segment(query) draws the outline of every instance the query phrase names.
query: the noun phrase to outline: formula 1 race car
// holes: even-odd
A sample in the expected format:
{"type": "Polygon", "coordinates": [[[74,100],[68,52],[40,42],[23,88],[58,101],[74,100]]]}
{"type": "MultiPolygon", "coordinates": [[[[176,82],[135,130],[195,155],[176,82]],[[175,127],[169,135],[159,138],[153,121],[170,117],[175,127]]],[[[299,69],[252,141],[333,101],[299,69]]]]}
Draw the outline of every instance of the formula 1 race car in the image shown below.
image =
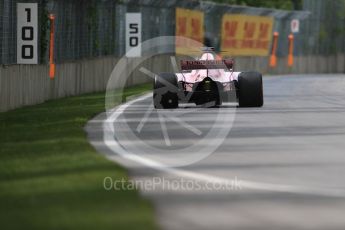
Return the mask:
{"type": "Polygon", "coordinates": [[[262,75],[257,72],[234,72],[234,61],[231,59],[221,59],[214,53],[212,48],[205,48],[201,57],[197,60],[181,60],[181,73],[162,73],[155,76],[154,83],[154,92],[153,96],[154,106],[157,109],[169,109],[178,108],[179,102],[186,103],[194,103],[197,105],[208,107],[220,106],[222,102],[237,101],[239,107],[259,107],[263,106],[263,94],[262,75]]]}

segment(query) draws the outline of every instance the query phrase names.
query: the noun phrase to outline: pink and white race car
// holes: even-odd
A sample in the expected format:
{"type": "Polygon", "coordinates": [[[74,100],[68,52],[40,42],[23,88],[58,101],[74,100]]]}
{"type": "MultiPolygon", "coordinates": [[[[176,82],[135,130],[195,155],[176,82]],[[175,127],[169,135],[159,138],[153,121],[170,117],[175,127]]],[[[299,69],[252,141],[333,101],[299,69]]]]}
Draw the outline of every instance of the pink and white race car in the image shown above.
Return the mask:
{"type": "Polygon", "coordinates": [[[178,108],[179,102],[186,103],[193,103],[207,107],[221,106],[222,102],[237,101],[240,107],[259,107],[263,106],[263,94],[262,75],[257,72],[234,72],[234,61],[231,59],[221,59],[213,52],[213,48],[205,48],[203,53],[198,60],[181,60],[181,68],[182,72],[178,73],[162,73],[155,76],[154,83],[154,92],[153,99],[155,108],[160,109],[178,108]]]}

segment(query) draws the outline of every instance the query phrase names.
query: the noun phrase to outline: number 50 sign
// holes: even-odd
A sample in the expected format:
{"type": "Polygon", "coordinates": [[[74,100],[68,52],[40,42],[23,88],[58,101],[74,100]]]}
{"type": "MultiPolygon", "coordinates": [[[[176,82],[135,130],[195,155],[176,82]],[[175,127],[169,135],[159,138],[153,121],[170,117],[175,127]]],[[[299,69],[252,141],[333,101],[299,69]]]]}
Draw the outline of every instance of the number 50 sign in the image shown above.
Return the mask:
{"type": "Polygon", "coordinates": [[[126,13],[126,56],[129,57],[140,57],[141,55],[141,23],[141,13],[126,13]]]}
{"type": "Polygon", "coordinates": [[[37,3],[18,3],[17,6],[17,64],[38,64],[37,43],[38,39],[37,38],[38,34],[37,32],[38,28],[37,3]]]}

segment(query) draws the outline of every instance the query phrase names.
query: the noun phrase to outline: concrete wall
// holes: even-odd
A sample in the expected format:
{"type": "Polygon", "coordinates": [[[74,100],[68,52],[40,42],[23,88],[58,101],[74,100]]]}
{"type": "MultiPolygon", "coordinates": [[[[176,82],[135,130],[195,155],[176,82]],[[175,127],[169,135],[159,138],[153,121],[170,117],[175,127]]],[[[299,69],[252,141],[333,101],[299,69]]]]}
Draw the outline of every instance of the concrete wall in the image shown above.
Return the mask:
{"type": "Polygon", "coordinates": [[[41,103],[49,99],[52,99],[76,95],[84,93],[100,91],[104,90],[109,75],[112,68],[116,61],[114,58],[109,57],[99,59],[82,61],[60,64],[56,65],[56,77],[54,80],[50,80],[49,78],[47,65],[13,65],[4,67],[0,67],[0,111],[4,111],[23,106],[41,103]]]}
{"type": "Polygon", "coordinates": [[[300,56],[294,57],[294,63],[293,67],[287,67],[287,58],[278,58],[277,67],[273,68],[269,67],[269,57],[256,58],[246,57],[235,58],[236,64],[235,66],[237,71],[250,70],[256,70],[265,74],[291,74],[324,73],[345,73],[345,54],[340,54],[332,56],[300,56]]]}
{"type": "MultiPolygon", "coordinates": [[[[113,57],[103,57],[96,59],[68,62],[56,65],[56,75],[54,80],[50,79],[48,73],[48,65],[18,65],[0,66],[0,112],[9,110],[24,106],[38,104],[50,99],[54,99],[59,98],[78,95],[87,93],[105,91],[109,77],[117,62],[117,59],[113,57]]],[[[143,62],[141,65],[154,72],[172,71],[170,67],[169,55],[164,57],[155,57],[143,62]]],[[[127,86],[131,86],[143,83],[150,82],[150,78],[142,74],[140,71],[137,70],[130,74],[127,80],[127,86]]],[[[128,69],[137,62],[142,62],[141,58],[136,58],[131,63],[127,62],[128,69]]]]}
{"type": "MultiPolygon", "coordinates": [[[[38,104],[47,100],[83,94],[85,93],[105,91],[108,79],[117,61],[115,57],[103,57],[97,59],[76,61],[57,64],[56,71],[56,76],[54,80],[50,80],[48,76],[48,65],[13,65],[0,67],[0,112],[24,106],[38,104]]],[[[236,58],[236,71],[255,70],[259,71],[265,74],[280,74],[303,73],[345,73],[345,54],[327,57],[323,56],[315,56],[295,57],[295,65],[291,68],[286,67],[287,59],[279,59],[277,68],[273,69],[268,67],[268,57],[257,58],[247,57],[236,58]]],[[[172,71],[169,56],[160,56],[146,61],[141,65],[156,73],[167,71],[172,71]]],[[[134,71],[128,79],[127,84],[129,86],[151,81],[152,80],[138,71],[134,71]]],[[[140,63],[141,59],[135,59],[140,63]]]]}

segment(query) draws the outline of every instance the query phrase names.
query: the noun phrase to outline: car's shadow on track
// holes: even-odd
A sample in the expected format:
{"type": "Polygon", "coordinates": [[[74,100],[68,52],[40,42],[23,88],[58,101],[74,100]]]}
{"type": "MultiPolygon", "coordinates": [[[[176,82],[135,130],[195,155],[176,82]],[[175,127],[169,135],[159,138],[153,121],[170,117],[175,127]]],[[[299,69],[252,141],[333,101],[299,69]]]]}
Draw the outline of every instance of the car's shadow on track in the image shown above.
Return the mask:
{"type": "Polygon", "coordinates": [[[238,103],[227,103],[219,106],[211,106],[188,104],[180,104],[178,108],[181,109],[234,109],[238,108],[238,103]]]}

